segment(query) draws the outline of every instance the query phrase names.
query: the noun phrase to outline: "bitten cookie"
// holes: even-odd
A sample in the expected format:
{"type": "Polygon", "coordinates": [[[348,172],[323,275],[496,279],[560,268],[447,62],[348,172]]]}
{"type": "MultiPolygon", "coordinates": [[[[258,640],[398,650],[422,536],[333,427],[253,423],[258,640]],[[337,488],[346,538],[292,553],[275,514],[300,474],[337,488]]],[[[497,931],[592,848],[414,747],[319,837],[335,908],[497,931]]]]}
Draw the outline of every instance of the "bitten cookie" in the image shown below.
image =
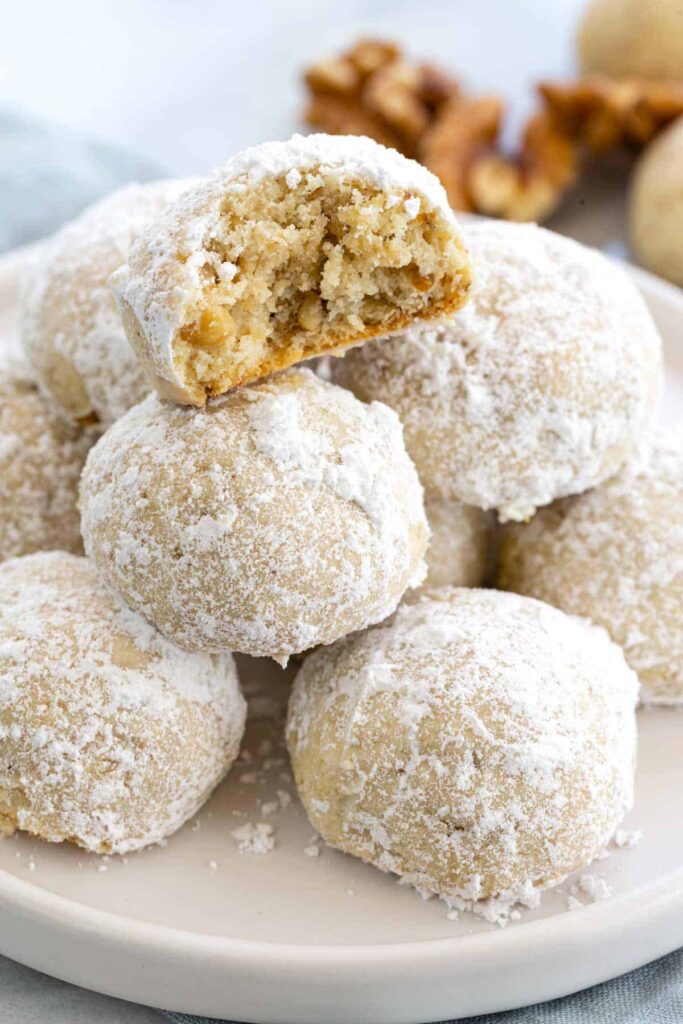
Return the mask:
{"type": "Polygon", "coordinates": [[[682,703],[683,695],[683,432],[673,430],[659,433],[643,443],[635,458],[616,476],[599,487],[580,496],[560,501],[538,513],[527,525],[506,529],[501,546],[500,586],[542,599],[566,611],[587,618],[603,626],[624,650],[626,658],[641,680],[646,702],[682,703]]]}
{"type": "Polygon", "coordinates": [[[661,380],[661,340],[635,284],[620,267],[596,251],[536,226],[490,221],[468,224],[466,238],[472,259],[474,286],[469,304],[439,326],[412,328],[399,336],[355,348],[333,364],[333,378],[365,400],[380,400],[395,409],[403,422],[407,446],[426,489],[486,509],[496,509],[502,519],[522,520],[557,497],[578,493],[607,479],[622,466],[653,419],[661,380]]]}
{"type": "Polygon", "coordinates": [[[189,182],[168,180],[123,187],[87,209],[46,243],[34,264],[32,280],[23,297],[21,320],[22,346],[41,387],[64,416],[76,422],[96,422],[108,425],[148,394],[152,387],[128,342],[109,283],[109,275],[127,260],[132,243],[156,216],[188,186],[189,182]]]}
{"type": "Polygon", "coordinates": [[[366,138],[316,135],[260,145],[245,151],[183,195],[133,248],[127,264],[111,277],[129,338],[162,396],[183,404],[203,405],[207,397],[255,380],[308,358],[405,327],[415,319],[430,319],[457,309],[466,298],[470,275],[465,252],[442,185],[426,168],[366,138]]]}
{"type": "Polygon", "coordinates": [[[445,898],[475,900],[496,896],[527,898],[535,890],[551,886],[597,857],[632,804],[636,742],[635,705],[638,680],[605,632],[535,600],[495,591],[442,588],[431,591],[416,604],[403,604],[389,622],[308,655],[296,679],[289,707],[288,738],[296,784],[313,826],[328,843],[445,898]]]}
{"type": "Polygon", "coordinates": [[[386,618],[395,608],[407,587],[422,580],[428,535],[419,480],[404,447],[400,423],[394,412],[378,403],[367,405],[305,369],[284,373],[258,385],[234,390],[199,410],[167,404],[152,395],[115,424],[93,450],[83,476],[81,495],[83,533],[87,550],[111,585],[135,608],[180,645],[190,650],[235,651],[281,659],[386,618]]]}
{"type": "Polygon", "coordinates": [[[96,853],[122,853],[138,849],[169,836],[195,813],[235,760],[244,728],[245,710],[232,657],[184,653],[115,599],[99,579],[94,566],[86,559],[53,551],[11,560],[0,567],[0,818],[4,827],[21,829],[52,842],[69,841],[96,853]]]}

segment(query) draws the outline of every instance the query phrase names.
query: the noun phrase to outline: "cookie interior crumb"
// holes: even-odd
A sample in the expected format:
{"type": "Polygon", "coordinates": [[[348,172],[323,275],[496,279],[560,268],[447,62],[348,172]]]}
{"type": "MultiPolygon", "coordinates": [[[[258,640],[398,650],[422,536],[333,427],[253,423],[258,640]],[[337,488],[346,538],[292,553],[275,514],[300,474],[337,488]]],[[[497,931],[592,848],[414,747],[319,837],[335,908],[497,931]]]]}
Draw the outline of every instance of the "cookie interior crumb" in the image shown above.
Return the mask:
{"type": "Polygon", "coordinates": [[[320,168],[301,173],[293,188],[290,173],[261,181],[257,189],[248,186],[246,177],[231,184],[221,207],[220,226],[206,247],[218,257],[202,266],[203,288],[174,339],[174,364],[188,386],[206,394],[219,394],[238,384],[254,380],[316,354],[396,330],[429,309],[430,316],[451,311],[463,303],[467,286],[464,250],[441,211],[429,209],[417,195],[387,191],[365,181],[340,180],[320,168]]]}

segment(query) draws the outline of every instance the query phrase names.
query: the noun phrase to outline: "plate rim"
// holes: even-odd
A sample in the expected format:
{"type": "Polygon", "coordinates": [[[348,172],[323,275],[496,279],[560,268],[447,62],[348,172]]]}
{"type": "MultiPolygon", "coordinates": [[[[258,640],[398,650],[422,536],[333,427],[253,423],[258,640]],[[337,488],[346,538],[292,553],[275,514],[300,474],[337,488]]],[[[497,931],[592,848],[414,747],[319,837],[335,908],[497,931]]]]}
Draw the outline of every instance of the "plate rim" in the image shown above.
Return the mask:
{"type": "MultiPolygon", "coordinates": [[[[426,973],[443,987],[446,967],[452,994],[455,985],[471,980],[472,966],[485,957],[509,968],[527,955],[532,969],[561,936],[565,950],[580,945],[586,954],[580,970],[545,974],[527,982],[524,996],[505,995],[497,1000],[490,991],[478,1001],[471,990],[464,1014],[491,1012],[563,995],[600,982],[683,945],[683,866],[632,892],[582,908],[579,914],[564,913],[526,923],[514,931],[514,943],[502,928],[470,935],[399,942],[307,944],[232,937],[171,927],[92,907],[0,869],[0,919],[14,923],[18,929],[0,928],[0,952],[69,982],[153,1006],[149,996],[141,992],[139,979],[125,976],[124,959],[139,956],[151,973],[163,974],[169,962],[182,960],[186,973],[222,971],[223,996],[239,985],[241,972],[253,987],[255,977],[273,994],[275,985],[289,986],[290,1002],[283,998],[284,1013],[272,1010],[253,1019],[282,1022],[290,1021],[298,967],[341,992],[363,967],[369,984],[386,985],[393,974],[404,979],[406,967],[426,973]],[[91,948],[82,963],[60,956],[60,949],[76,948],[87,941],[91,948]],[[41,926],[46,940],[32,946],[29,936],[41,926]],[[83,965],[89,955],[98,959],[99,973],[83,965]],[[108,957],[119,961],[119,969],[108,971],[108,957]],[[642,937],[645,930],[650,936],[644,958],[642,937]],[[588,954],[599,949],[604,956],[593,958],[588,954]]],[[[683,290],[622,260],[618,260],[646,297],[683,312],[683,290]]],[[[186,982],[172,978],[168,998],[175,1008],[196,1013],[226,1012],[224,1004],[217,1010],[217,990],[207,994],[208,1003],[198,1007],[199,998],[188,1001],[179,989],[188,990],[186,982]]],[[[40,243],[0,255],[0,276],[18,275],[40,247],[40,243]]],[[[296,1010],[302,1024],[317,1022],[320,1012],[304,1001],[296,1010]]],[[[356,1001],[354,1010],[343,1004],[341,1022],[370,1020],[356,1001]]],[[[371,1021],[414,1021],[413,1015],[395,1011],[395,1006],[386,1016],[376,1011],[371,1021]]],[[[7,295],[13,289],[6,277],[0,288],[7,295]]],[[[237,997],[238,1007],[246,1005],[244,991],[237,997]]],[[[241,1008],[239,1016],[246,1021],[250,1015],[241,1008]]],[[[328,1024],[335,1024],[337,1018],[327,1013],[328,1024]]],[[[508,979],[507,993],[516,986],[508,979]]],[[[445,1013],[453,1019],[451,1003],[445,1013]]]]}

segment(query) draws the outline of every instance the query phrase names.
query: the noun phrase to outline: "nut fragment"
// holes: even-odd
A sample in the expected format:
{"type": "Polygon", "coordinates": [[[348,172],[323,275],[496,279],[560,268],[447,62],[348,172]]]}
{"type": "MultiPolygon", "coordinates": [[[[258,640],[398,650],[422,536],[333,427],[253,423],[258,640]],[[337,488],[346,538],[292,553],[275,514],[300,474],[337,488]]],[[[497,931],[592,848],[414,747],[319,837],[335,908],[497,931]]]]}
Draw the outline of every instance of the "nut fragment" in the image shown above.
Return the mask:
{"type": "Polygon", "coordinates": [[[183,339],[193,346],[205,349],[215,348],[236,335],[236,324],[230,313],[222,306],[218,305],[203,310],[197,320],[183,328],[181,332],[183,339]]]}
{"type": "Polygon", "coordinates": [[[298,324],[306,331],[313,331],[320,327],[323,319],[323,311],[322,302],[319,296],[314,292],[310,292],[304,298],[299,308],[297,315],[298,324]]]}

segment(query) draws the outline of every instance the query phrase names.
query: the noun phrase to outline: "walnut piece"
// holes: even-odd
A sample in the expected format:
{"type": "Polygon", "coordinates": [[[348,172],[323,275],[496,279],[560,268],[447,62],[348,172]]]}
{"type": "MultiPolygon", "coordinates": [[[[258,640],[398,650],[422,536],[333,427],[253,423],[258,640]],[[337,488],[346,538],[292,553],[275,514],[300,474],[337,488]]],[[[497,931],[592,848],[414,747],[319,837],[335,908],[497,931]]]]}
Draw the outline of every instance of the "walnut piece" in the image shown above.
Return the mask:
{"type": "Polygon", "coordinates": [[[683,113],[683,82],[663,82],[591,76],[568,84],[544,82],[538,88],[543,107],[527,121],[518,152],[511,156],[500,151],[499,138],[505,107],[500,96],[463,96],[456,80],[436,67],[409,61],[395,43],[365,38],[339,56],[318,62],[306,70],[305,79],[310,95],[304,118],[311,127],[333,134],[364,134],[421,161],[441,179],[453,208],[516,220],[544,220],[551,215],[580,175],[582,152],[602,153],[618,148],[638,149],[647,144],[657,132],[683,113]]]}
{"type": "Polygon", "coordinates": [[[538,90],[547,110],[565,132],[593,153],[601,154],[621,147],[642,148],[664,127],[683,114],[683,82],[654,81],[635,78],[611,79],[599,76],[592,76],[570,83],[540,83],[538,90]]]}
{"type": "Polygon", "coordinates": [[[304,77],[310,96],[304,119],[311,127],[335,134],[365,134],[410,156],[416,155],[418,141],[433,121],[437,111],[447,100],[458,93],[458,82],[431,65],[410,63],[403,56],[398,47],[385,41],[365,39],[358,42],[349,50],[339,56],[317,62],[306,70],[304,77]]]}

